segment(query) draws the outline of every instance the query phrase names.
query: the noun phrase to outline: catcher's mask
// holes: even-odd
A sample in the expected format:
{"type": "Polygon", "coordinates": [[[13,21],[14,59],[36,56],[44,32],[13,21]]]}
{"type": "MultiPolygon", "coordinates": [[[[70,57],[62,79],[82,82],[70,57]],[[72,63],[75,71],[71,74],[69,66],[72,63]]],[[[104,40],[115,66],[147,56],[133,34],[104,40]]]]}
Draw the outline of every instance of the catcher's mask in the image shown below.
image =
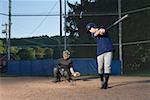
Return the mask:
{"type": "Polygon", "coordinates": [[[64,50],[66,51],[63,51],[63,57],[64,59],[68,59],[70,56],[70,52],[68,50],[64,50]]]}

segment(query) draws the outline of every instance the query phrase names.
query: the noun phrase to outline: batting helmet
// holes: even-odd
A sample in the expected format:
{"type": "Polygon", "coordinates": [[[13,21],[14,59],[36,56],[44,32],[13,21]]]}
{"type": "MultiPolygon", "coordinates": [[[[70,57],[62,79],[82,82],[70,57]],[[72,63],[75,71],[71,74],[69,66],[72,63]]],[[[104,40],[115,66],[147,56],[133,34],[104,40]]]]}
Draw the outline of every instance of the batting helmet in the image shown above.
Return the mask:
{"type": "Polygon", "coordinates": [[[94,23],[88,23],[86,26],[87,31],[88,31],[92,28],[97,28],[97,25],[94,23]]]}

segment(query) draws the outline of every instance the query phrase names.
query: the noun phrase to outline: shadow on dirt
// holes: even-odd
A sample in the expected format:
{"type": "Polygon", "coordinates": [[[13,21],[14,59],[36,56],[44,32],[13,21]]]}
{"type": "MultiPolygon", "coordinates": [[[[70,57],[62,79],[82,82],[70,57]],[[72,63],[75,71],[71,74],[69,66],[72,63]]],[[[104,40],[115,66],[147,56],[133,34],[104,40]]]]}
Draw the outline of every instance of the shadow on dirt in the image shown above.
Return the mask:
{"type": "Polygon", "coordinates": [[[139,83],[143,83],[150,84],[150,80],[144,80],[140,81],[130,81],[118,83],[110,83],[110,87],[107,88],[111,88],[121,86],[132,84],[139,83]],[[116,85],[113,85],[114,84],[116,85]]]}

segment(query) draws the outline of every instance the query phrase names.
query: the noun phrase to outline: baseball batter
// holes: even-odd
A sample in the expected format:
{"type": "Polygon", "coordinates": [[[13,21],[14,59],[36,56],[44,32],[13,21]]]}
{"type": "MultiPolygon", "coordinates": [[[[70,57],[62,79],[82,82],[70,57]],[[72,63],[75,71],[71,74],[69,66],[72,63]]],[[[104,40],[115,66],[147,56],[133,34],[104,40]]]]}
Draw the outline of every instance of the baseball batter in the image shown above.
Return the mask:
{"type": "Polygon", "coordinates": [[[97,58],[98,68],[98,72],[100,76],[101,84],[100,88],[102,89],[106,89],[108,88],[108,84],[109,76],[111,72],[111,67],[110,67],[112,59],[112,55],[113,47],[112,42],[107,31],[106,31],[104,27],[97,27],[97,25],[93,23],[90,23],[86,25],[87,32],[88,31],[90,32],[92,37],[96,40],[97,46],[97,58]]]}

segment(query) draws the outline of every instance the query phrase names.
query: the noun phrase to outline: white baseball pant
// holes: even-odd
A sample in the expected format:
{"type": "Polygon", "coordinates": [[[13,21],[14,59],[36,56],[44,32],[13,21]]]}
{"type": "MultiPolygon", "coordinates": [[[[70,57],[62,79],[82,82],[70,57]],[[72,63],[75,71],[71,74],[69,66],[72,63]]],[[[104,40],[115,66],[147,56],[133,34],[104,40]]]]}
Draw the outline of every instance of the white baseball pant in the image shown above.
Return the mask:
{"type": "Polygon", "coordinates": [[[105,73],[106,74],[110,74],[111,72],[111,67],[112,57],[113,53],[111,52],[107,52],[102,54],[98,56],[97,57],[98,69],[98,73],[101,74],[105,73]]]}

